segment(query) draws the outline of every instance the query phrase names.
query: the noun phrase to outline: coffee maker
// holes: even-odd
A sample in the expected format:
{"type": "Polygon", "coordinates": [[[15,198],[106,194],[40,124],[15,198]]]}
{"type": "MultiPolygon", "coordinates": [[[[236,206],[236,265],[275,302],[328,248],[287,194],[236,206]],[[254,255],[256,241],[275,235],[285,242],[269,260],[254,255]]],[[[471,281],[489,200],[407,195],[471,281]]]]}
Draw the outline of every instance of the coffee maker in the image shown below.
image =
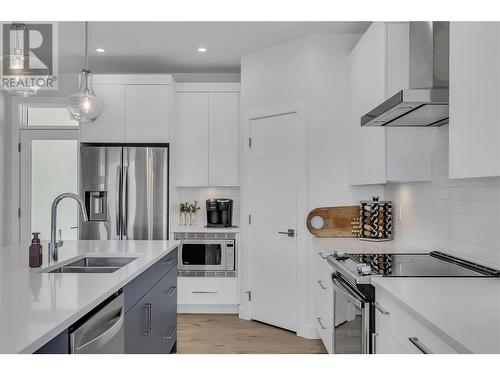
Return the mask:
{"type": "Polygon", "coordinates": [[[207,227],[232,227],[232,218],[233,200],[229,199],[221,198],[212,198],[206,200],[207,222],[207,227]]]}

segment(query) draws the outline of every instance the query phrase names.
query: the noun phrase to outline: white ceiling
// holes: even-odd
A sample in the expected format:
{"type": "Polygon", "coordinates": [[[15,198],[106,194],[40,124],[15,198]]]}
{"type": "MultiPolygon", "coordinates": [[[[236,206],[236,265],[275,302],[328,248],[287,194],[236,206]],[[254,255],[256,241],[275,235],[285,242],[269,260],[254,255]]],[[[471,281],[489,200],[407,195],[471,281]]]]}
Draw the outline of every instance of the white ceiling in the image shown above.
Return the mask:
{"type": "MultiPolygon", "coordinates": [[[[317,33],[363,33],[369,26],[370,22],[89,22],[89,34],[90,68],[96,73],[188,73],[192,72],[209,73],[234,73],[240,71],[240,58],[249,53],[308,34],[317,33]],[[196,51],[199,46],[207,47],[208,52],[202,55],[196,51]],[[98,54],[94,51],[98,47],[106,48],[106,53],[98,54]]],[[[83,58],[83,48],[84,26],[83,22],[60,22],[59,27],[59,38],[60,72],[65,73],[77,72],[81,69],[83,58]]]]}

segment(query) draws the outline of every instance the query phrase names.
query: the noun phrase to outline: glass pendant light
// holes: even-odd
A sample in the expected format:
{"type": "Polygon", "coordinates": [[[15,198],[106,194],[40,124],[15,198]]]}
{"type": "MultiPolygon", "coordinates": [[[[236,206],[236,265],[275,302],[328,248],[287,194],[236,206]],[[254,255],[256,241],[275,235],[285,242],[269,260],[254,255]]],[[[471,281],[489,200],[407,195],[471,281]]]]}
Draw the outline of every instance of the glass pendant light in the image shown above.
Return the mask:
{"type": "Polygon", "coordinates": [[[104,101],[96,96],[92,87],[92,75],[91,71],[87,69],[88,47],[88,22],[85,22],[85,53],[84,66],[80,76],[80,87],[79,91],[67,97],[67,104],[72,118],[82,123],[95,121],[103,110],[104,106],[104,101]]]}

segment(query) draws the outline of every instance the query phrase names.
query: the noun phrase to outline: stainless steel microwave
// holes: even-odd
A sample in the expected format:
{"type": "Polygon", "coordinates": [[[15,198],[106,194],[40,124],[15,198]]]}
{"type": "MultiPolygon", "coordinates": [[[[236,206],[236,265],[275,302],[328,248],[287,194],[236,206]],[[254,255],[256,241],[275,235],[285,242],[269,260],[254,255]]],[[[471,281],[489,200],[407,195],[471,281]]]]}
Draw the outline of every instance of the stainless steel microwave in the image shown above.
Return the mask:
{"type": "Polygon", "coordinates": [[[186,271],[235,271],[235,239],[225,240],[191,239],[183,239],[181,243],[179,254],[178,269],[186,271]]]}

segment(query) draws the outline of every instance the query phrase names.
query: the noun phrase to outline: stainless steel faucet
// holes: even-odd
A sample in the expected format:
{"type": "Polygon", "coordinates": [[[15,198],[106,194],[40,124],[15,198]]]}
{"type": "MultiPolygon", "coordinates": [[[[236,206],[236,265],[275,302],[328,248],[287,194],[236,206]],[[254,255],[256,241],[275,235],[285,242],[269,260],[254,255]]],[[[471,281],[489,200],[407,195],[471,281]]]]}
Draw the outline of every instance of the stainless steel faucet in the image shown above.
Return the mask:
{"type": "Polygon", "coordinates": [[[72,193],[63,193],[55,198],[52,204],[51,211],[51,239],[49,243],[49,261],[51,260],[58,261],[58,248],[62,246],[64,242],[60,239],[58,242],[56,238],[57,224],[57,207],[60,201],[66,198],[71,198],[77,201],[80,209],[80,213],[83,221],[88,221],[87,213],[84,201],[77,195],[72,193]]]}

